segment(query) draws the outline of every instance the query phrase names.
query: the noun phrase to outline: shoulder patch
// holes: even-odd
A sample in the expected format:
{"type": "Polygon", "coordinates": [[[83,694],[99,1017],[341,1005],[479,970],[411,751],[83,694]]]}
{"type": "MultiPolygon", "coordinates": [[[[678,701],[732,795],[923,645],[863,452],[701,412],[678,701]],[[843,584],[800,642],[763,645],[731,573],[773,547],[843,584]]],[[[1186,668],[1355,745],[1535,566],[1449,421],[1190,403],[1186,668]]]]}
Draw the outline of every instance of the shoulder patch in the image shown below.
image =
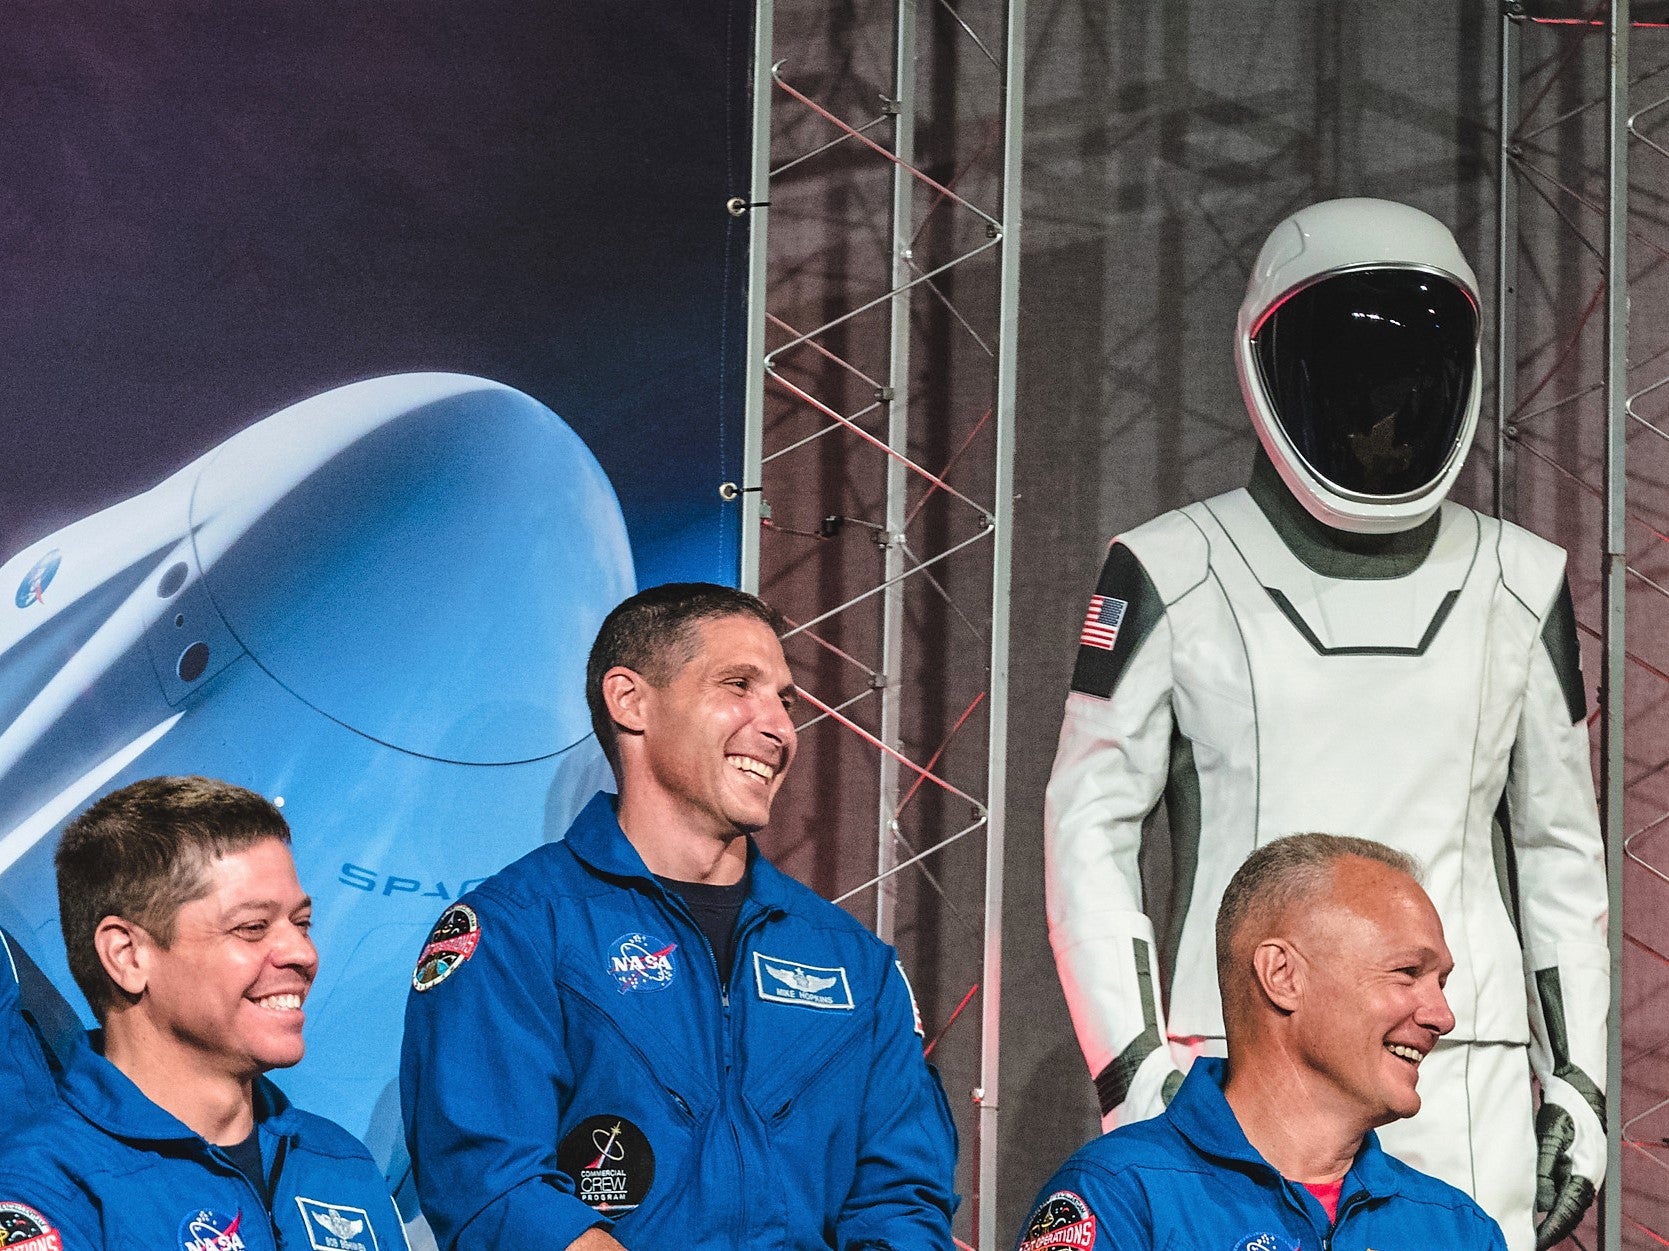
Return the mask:
{"type": "Polygon", "coordinates": [[[1078,653],[1071,684],[1072,691],[1103,699],[1109,699],[1130,656],[1163,616],[1164,607],[1149,575],[1129,548],[1115,541],[1109,550],[1080,631],[1078,653]]]}
{"type": "Polygon", "coordinates": [[[419,957],[412,979],[413,990],[424,993],[440,984],[473,955],[481,939],[481,927],[476,913],[470,906],[460,903],[448,908],[437,921],[419,957]]]}
{"type": "Polygon", "coordinates": [[[1027,1219],[1025,1233],[1017,1251],[1087,1251],[1095,1246],[1097,1219],[1084,1199],[1072,1190],[1058,1190],[1039,1202],[1027,1219]]]}
{"type": "Polygon", "coordinates": [[[901,960],[895,958],[895,965],[905,986],[910,1003],[914,1032],[918,1037],[925,1038],[923,1021],[913,989],[901,960]]]}
{"type": "Polygon", "coordinates": [[[0,1201],[0,1245],[11,1251],[62,1251],[63,1245],[60,1233],[40,1211],[23,1203],[12,1201],[0,1201]]]}

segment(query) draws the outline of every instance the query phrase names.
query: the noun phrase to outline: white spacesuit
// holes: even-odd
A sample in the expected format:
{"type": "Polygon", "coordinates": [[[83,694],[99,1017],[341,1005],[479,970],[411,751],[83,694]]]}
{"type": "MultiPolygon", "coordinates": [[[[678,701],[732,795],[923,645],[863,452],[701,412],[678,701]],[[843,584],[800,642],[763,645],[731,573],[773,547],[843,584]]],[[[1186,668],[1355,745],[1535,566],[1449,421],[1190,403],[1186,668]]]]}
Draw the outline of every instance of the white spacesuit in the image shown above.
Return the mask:
{"type": "Polygon", "coordinates": [[[1558,1241],[1582,1215],[1603,1172],[1607,896],[1564,551],[1516,527],[1444,500],[1472,440],[1479,408],[1477,283],[1451,235],[1437,220],[1403,205],[1354,198],[1312,206],[1278,225],[1258,256],[1237,326],[1237,365],[1262,448],[1250,487],[1180,508],[1114,540],[1085,622],[1046,805],[1047,902],[1051,940],[1077,1034],[1109,1125],[1157,1113],[1194,1055],[1223,1047],[1212,924],[1227,879],[1255,846],[1310,829],[1371,837],[1416,855],[1458,963],[1446,989],[1458,1026],[1421,1067],[1421,1115],[1380,1131],[1388,1150],[1472,1193],[1501,1223],[1514,1251],[1558,1241]],[[1138,861],[1146,821],[1164,798],[1171,838],[1172,898],[1166,934],[1157,936],[1144,906],[1138,861]],[[1532,1126],[1532,1068],[1542,1087],[1542,1108],[1532,1126]],[[1550,1211],[1537,1235],[1532,1211],[1550,1211]]]}

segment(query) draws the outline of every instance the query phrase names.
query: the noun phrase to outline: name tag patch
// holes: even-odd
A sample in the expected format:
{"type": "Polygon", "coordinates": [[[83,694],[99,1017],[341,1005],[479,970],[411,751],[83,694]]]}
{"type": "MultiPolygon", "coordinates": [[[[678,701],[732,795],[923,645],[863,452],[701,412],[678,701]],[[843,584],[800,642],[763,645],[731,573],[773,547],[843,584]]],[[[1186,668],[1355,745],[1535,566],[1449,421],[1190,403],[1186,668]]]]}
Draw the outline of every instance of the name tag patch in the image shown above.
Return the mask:
{"type": "Polygon", "coordinates": [[[755,952],[753,956],[758,996],[763,1000],[821,1009],[852,1010],[855,1006],[845,967],[828,967],[805,964],[755,952]]]}
{"type": "Polygon", "coordinates": [[[297,1196],[296,1202],[301,1211],[309,1242],[314,1251],[378,1251],[376,1240],[366,1211],[361,1208],[332,1204],[297,1196]]]}

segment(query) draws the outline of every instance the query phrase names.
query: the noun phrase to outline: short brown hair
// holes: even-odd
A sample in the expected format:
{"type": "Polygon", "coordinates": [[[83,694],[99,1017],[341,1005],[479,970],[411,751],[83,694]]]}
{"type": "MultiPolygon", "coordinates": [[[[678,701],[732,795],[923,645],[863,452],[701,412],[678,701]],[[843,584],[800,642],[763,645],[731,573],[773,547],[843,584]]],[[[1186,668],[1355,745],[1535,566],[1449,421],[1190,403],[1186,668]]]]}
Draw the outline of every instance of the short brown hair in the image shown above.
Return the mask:
{"type": "Polygon", "coordinates": [[[1234,874],[1226,888],[1218,910],[1215,927],[1216,957],[1220,991],[1225,999],[1229,996],[1229,981],[1233,974],[1232,951],[1234,939],[1253,911],[1279,913],[1320,893],[1330,881],[1333,865],[1342,858],[1355,857],[1377,862],[1419,881],[1422,868],[1414,858],[1382,843],[1362,838],[1320,833],[1304,833],[1277,839],[1254,850],[1234,874]]]}
{"type": "Polygon", "coordinates": [[[603,623],[587,658],[586,695],[595,734],[612,767],[619,773],[618,733],[602,695],[602,679],[611,668],[624,667],[642,675],[654,687],[663,687],[695,654],[695,628],[704,621],[734,616],[752,617],[780,635],[787,624],[778,612],[758,597],[736,589],[709,583],[668,583],[641,591],[614,607],[603,623]]]}
{"type": "Polygon", "coordinates": [[[203,896],[209,888],[207,869],[214,860],[271,838],[290,843],[290,829],[278,809],[264,797],[230,783],[198,776],[162,776],[137,781],[99,799],[66,828],[55,855],[61,925],[70,971],[101,1022],[113,987],[96,951],[94,936],[102,920],[113,915],[135,923],[166,948],[172,942],[179,907],[203,896]]]}

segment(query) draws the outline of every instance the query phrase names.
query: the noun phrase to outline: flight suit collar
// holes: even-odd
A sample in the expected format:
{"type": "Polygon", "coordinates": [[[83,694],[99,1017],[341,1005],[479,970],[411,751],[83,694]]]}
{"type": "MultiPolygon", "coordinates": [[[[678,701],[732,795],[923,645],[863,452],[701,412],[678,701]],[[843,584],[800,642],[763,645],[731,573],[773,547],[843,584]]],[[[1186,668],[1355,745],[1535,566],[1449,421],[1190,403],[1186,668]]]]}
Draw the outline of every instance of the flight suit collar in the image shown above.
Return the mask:
{"type": "MultiPolygon", "coordinates": [[[[146,1096],[129,1077],[103,1056],[101,1030],[89,1035],[89,1046],[75,1048],[60,1080],[60,1093],[65,1102],[91,1123],[115,1137],[138,1142],[203,1141],[197,1133],[146,1096]]],[[[288,1133],[293,1116],[292,1104],[276,1085],[262,1075],[254,1080],[254,1114],[256,1125],[265,1132],[281,1135],[288,1133]]]]}
{"type": "MultiPolygon", "coordinates": [[[[592,871],[609,876],[646,882],[657,892],[663,889],[620,827],[616,815],[619,796],[608,792],[597,792],[578,815],[565,836],[565,843],[575,856],[592,871]]],[[[785,910],[793,887],[792,880],[777,870],[762,856],[754,839],[747,836],[748,907],[760,905],[772,910],[785,910]]]]}
{"type": "MultiPolygon", "coordinates": [[[[1227,1062],[1220,1058],[1204,1057],[1197,1059],[1165,1113],[1179,1133],[1201,1154],[1246,1167],[1280,1180],[1280,1175],[1248,1141],[1223,1093],[1227,1062]]],[[[1374,1198],[1397,1192],[1396,1178],[1376,1137],[1370,1130],[1346,1176],[1341,1195],[1341,1213],[1354,1193],[1363,1192],[1374,1198]]]]}

